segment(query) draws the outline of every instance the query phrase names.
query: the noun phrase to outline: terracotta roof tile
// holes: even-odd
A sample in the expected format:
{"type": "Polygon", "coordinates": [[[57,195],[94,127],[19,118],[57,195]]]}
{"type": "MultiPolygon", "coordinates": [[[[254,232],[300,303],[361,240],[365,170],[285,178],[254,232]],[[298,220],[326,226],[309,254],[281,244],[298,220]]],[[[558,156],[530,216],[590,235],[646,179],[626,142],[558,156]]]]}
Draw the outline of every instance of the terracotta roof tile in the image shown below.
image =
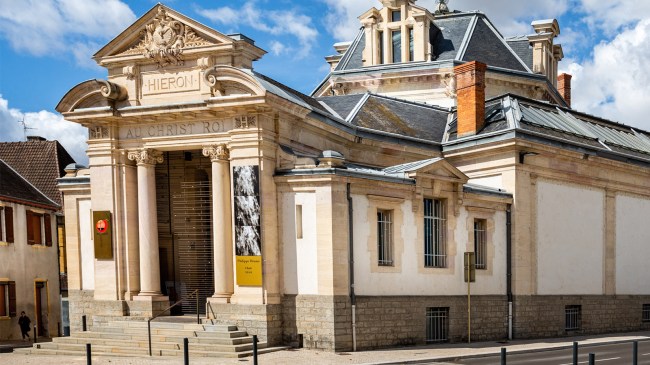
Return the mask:
{"type": "Polygon", "coordinates": [[[8,199],[26,204],[35,204],[39,206],[47,206],[56,209],[55,203],[38,190],[23,177],[2,160],[0,160],[0,199],[8,199]]]}

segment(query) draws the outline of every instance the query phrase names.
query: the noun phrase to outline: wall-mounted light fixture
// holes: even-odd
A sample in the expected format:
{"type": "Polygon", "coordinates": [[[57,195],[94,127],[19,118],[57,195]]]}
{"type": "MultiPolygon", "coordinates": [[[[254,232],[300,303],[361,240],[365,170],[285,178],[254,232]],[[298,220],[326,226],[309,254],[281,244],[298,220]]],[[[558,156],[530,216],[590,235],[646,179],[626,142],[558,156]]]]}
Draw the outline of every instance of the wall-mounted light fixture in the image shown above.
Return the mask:
{"type": "Polygon", "coordinates": [[[522,164],[523,164],[526,156],[535,156],[539,154],[535,152],[531,152],[521,151],[523,152],[519,152],[519,163],[522,164]]]}

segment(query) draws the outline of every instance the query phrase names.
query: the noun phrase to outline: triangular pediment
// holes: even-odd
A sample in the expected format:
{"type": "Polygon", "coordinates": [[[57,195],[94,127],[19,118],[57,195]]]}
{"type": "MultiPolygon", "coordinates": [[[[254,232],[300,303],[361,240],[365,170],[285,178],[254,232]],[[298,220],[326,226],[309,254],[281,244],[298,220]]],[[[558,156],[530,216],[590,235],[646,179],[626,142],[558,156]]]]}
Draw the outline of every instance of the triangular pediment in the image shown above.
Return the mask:
{"type": "Polygon", "coordinates": [[[162,64],[175,64],[183,59],[183,54],[204,53],[225,45],[231,45],[239,41],[218,32],[196,21],[161,4],[157,4],[150,10],[96,53],[93,58],[101,64],[129,61],[136,59],[149,59],[162,64]]]}
{"type": "Polygon", "coordinates": [[[452,181],[466,183],[469,179],[465,174],[443,158],[434,158],[432,159],[424,160],[391,167],[384,169],[385,172],[394,173],[403,173],[413,178],[419,177],[432,179],[452,181]]]}

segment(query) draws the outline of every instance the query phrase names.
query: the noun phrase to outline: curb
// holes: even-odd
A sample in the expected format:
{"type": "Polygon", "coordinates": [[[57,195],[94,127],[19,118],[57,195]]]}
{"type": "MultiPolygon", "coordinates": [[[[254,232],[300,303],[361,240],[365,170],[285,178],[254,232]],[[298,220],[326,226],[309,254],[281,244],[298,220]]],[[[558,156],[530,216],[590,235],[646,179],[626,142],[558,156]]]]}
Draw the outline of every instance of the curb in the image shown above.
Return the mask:
{"type": "MultiPolygon", "coordinates": [[[[425,359],[397,361],[365,363],[360,365],[406,365],[425,364],[433,362],[445,362],[456,361],[464,359],[474,359],[487,357],[491,357],[496,355],[500,355],[500,347],[493,352],[470,355],[449,356],[439,357],[433,357],[425,359]]],[[[561,345],[554,347],[547,347],[532,349],[523,349],[508,351],[508,354],[522,354],[553,351],[570,349],[574,346],[571,344],[567,345],[561,345]]],[[[650,338],[645,337],[641,339],[632,339],[592,342],[581,345],[585,347],[602,345],[607,344],[614,344],[631,343],[635,341],[644,342],[650,341],[650,338]]]]}

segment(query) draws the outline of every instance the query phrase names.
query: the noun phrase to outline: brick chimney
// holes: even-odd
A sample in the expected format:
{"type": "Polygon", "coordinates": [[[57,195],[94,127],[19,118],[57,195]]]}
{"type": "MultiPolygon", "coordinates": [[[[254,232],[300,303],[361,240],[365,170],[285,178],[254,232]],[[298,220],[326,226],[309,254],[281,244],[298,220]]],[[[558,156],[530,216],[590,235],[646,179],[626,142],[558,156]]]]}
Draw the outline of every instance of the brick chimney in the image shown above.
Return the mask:
{"type": "Polygon", "coordinates": [[[458,121],[457,124],[457,133],[458,137],[471,136],[479,132],[483,125],[485,120],[485,75],[487,66],[485,64],[475,61],[454,67],[454,73],[456,78],[457,108],[458,121]]]}
{"type": "Polygon", "coordinates": [[[564,73],[558,76],[558,90],[561,95],[570,108],[571,106],[571,83],[572,75],[564,73]]]}

